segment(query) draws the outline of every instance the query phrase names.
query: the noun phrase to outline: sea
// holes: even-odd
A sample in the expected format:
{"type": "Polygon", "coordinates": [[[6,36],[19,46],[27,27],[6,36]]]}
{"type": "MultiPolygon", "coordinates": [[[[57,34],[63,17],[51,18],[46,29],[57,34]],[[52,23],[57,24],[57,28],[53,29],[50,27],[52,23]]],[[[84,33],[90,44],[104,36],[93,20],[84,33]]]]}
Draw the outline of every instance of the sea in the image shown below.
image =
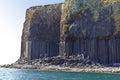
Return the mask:
{"type": "Polygon", "coordinates": [[[92,73],[76,72],[71,72],[55,71],[46,71],[34,70],[30,70],[14,69],[4,68],[0,68],[0,80],[120,80],[120,74],[113,74],[97,73],[92,73]]]}

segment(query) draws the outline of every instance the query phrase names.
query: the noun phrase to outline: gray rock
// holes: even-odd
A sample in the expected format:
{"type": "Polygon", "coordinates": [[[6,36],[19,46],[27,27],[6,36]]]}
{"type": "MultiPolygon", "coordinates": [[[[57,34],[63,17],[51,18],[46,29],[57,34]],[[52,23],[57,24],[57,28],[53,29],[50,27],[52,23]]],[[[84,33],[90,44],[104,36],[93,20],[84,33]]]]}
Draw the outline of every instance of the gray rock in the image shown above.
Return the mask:
{"type": "Polygon", "coordinates": [[[109,2],[111,1],[99,0],[100,1],[94,0],[65,0],[65,2],[60,4],[47,5],[43,6],[37,6],[29,8],[26,12],[26,22],[25,20],[23,31],[21,45],[21,59],[18,64],[28,64],[32,65],[36,64],[49,64],[54,65],[73,66],[71,67],[78,65],[84,66],[85,65],[89,66],[90,65],[99,65],[95,63],[105,64],[104,65],[115,63],[119,63],[120,61],[120,13],[119,15],[120,10],[119,5],[120,7],[120,1],[118,0],[109,2]],[[40,59],[40,61],[38,60],[34,60],[36,59],[40,59]],[[24,60],[24,58],[26,59],[28,60],[24,60]]]}

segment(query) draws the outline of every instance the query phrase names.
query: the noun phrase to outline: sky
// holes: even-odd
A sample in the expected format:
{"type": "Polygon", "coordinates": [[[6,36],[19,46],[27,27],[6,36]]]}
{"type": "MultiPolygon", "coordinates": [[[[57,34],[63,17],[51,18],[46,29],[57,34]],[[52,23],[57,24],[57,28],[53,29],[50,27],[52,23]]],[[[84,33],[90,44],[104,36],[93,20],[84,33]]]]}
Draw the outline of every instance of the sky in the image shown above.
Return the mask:
{"type": "Polygon", "coordinates": [[[22,30],[23,28],[23,24],[25,20],[25,15],[26,9],[32,6],[44,5],[49,4],[53,4],[57,3],[64,2],[64,0],[0,0],[0,65],[15,63],[14,62],[19,59],[20,55],[21,40],[22,30]]]}

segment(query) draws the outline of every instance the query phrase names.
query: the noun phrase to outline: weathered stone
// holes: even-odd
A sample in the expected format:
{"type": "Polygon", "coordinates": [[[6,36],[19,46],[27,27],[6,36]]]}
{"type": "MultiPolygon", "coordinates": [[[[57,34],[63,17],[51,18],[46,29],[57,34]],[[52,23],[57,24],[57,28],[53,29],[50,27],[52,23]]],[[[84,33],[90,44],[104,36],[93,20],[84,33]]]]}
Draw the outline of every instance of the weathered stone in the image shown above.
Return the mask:
{"type": "Polygon", "coordinates": [[[99,63],[103,64],[107,64],[114,63],[118,61],[117,56],[120,52],[118,52],[117,45],[118,41],[115,39],[119,39],[119,25],[120,17],[118,13],[120,11],[119,4],[120,6],[120,1],[118,0],[79,0],[66,0],[62,7],[61,28],[61,41],[60,43],[64,42],[66,44],[61,44],[60,47],[64,47],[63,46],[66,48],[63,53],[62,51],[60,54],[67,54],[71,55],[80,54],[84,54],[85,56],[89,56],[89,58],[93,61],[99,62],[99,63]],[[80,41],[80,43],[74,44],[77,42],[75,41],[80,41]],[[76,49],[80,50],[76,52],[76,49]],[[80,46],[77,46],[78,45],[80,46]]]}
{"type": "Polygon", "coordinates": [[[87,64],[94,65],[92,61],[104,64],[120,63],[120,13],[120,0],[65,0],[65,2],[61,4],[48,5],[44,6],[38,6],[29,8],[26,13],[26,20],[24,24],[23,35],[22,33],[21,52],[21,58],[27,58],[30,60],[38,59],[41,58],[43,62],[50,63],[56,65],[56,64],[60,64],[68,66],[72,65],[82,65],[87,64]],[[50,58],[55,56],[60,56],[60,58],[65,58],[65,59],[51,58],[53,59],[50,58]],[[82,56],[78,58],[74,60],[74,58],[79,57],[77,56],[82,56]],[[70,61],[66,58],[71,58],[70,61]],[[74,56],[72,59],[70,56],[74,56]],[[80,63],[81,64],[77,64],[76,62],[80,63]],[[49,60],[44,60],[45,58],[49,60]],[[82,61],[83,63],[80,62],[82,61]]]}
{"type": "Polygon", "coordinates": [[[49,5],[33,7],[29,8],[26,13],[26,20],[24,26],[22,38],[21,55],[21,57],[25,57],[31,59],[38,59],[36,58],[44,57],[55,56],[59,54],[59,48],[60,32],[60,28],[61,12],[61,5],[63,4],[55,4],[53,5],[49,5]]]}

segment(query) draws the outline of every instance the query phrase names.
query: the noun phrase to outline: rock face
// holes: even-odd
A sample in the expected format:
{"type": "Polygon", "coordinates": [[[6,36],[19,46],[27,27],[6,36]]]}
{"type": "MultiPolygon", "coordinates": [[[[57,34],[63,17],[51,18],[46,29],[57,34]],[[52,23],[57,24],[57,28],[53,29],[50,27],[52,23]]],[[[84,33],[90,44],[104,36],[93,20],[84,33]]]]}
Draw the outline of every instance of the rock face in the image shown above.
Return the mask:
{"type": "Polygon", "coordinates": [[[31,8],[27,10],[26,15],[26,20],[24,26],[22,38],[21,55],[21,57],[25,57],[31,59],[36,59],[42,57],[46,57],[57,56],[59,53],[59,48],[60,32],[60,28],[61,12],[61,5],[63,4],[56,4],[54,5],[48,5],[35,7],[31,7],[31,8]]]}
{"type": "Polygon", "coordinates": [[[26,20],[24,26],[22,38],[21,53],[21,58],[27,58],[31,60],[33,59],[37,59],[43,57],[47,57],[60,56],[58,55],[65,56],[73,56],[71,55],[77,56],[82,54],[85,58],[89,58],[90,60],[104,64],[120,63],[120,12],[120,0],[65,0],[65,3],[61,4],[57,4],[51,5],[32,7],[27,10],[26,15],[26,20]]]}

